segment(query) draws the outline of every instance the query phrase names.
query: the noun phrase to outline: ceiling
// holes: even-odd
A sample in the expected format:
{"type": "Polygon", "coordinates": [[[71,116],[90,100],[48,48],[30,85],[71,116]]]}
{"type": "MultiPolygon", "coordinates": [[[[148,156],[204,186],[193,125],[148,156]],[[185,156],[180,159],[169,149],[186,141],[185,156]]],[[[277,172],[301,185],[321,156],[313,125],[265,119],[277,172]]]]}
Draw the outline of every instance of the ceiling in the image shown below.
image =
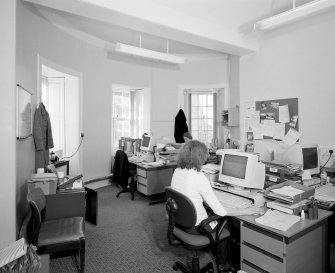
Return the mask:
{"type": "MultiPolygon", "coordinates": [[[[228,54],[243,55],[257,50],[259,33],[253,29],[253,24],[260,19],[267,18],[292,8],[292,0],[148,0],[23,0],[33,4],[36,8],[36,12],[64,31],[80,39],[109,51],[113,52],[113,46],[118,42],[154,50],[182,56],[189,60],[226,57],[228,54]]],[[[297,7],[312,0],[294,0],[297,7]]]]}

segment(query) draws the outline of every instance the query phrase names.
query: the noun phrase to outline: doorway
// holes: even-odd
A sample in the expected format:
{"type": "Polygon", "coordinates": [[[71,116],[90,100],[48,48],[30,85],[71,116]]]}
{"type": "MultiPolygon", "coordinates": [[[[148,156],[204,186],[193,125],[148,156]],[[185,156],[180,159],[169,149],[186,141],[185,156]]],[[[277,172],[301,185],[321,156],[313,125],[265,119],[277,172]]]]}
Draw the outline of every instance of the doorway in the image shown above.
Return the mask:
{"type": "Polygon", "coordinates": [[[81,104],[81,77],[80,73],[72,73],[66,68],[53,64],[44,59],[39,58],[39,88],[37,96],[37,105],[39,105],[42,101],[49,113],[54,143],[54,148],[49,150],[56,153],[60,158],[60,160],[68,160],[70,166],[69,171],[71,176],[83,173],[82,166],[81,146],[83,141],[82,133],[81,104]]]}

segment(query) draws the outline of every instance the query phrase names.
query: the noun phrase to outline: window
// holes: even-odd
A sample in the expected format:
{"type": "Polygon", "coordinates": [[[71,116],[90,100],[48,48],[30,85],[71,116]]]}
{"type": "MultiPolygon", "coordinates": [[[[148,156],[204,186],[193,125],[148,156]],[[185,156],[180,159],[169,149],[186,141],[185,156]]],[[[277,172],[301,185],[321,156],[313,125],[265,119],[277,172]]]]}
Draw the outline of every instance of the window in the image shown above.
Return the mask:
{"type": "Polygon", "coordinates": [[[41,100],[45,106],[49,114],[52,127],[52,131],[54,146],[53,150],[63,150],[64,153],[66,153],[65,136],[65,90],[64,86],[65,84],[65,77],[47,77],[49,78],[42,77],[41,96],[41,100]]]}
{"type": "Polygon", "coordinates": [[[131,132],[131,95],[129,90],[124,89],[122,90],[113,91],[112,100],[112,125],[113,129],[112,134],[112,147],[118,147],[118,140],[122,137],[129,137],[132,135],[131,132]]]}
{"type": "Polygon", "coordinates": [[[150,132],[150,90],[147,88],[137,88],[126,86],[113,86],[112,93],[112,149],[115,150],[119,148],[119,140],[121,137],[140,138],[144,132],[150,132]]]}
{"type": "Polygon", "coordinates": [[[190,130],[193,138],[201,141],[205,143],[211,143],[213,139],[217,137],[216,132],[216,97],[216,93],[208,92],[189,92],[189,108],[190,130]]]}

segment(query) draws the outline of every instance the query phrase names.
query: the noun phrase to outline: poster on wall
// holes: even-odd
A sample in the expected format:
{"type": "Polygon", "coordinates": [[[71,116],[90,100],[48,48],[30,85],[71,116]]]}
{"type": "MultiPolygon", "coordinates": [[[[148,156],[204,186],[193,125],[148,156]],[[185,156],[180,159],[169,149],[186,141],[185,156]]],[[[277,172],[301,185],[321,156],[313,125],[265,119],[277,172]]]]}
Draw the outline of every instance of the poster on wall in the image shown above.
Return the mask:
{"type": "Polygon", "coordinates": [[[32,136],[32,94],[28,91],[18,84],[17,85],[17,139],[24,139],[29,137],[32,136]]]}

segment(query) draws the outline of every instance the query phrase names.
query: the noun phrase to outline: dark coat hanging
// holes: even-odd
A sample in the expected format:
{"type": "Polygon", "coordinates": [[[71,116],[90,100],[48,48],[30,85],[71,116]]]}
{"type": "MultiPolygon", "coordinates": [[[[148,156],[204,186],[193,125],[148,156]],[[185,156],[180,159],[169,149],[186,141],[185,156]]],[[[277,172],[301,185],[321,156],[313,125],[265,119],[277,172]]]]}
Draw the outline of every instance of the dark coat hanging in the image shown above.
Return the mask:
{"type": "Polygon", "coordinates": [[[174,135],[176,143],[184,143],[184,141],[183,134],[187,132],[188,132],[188,126],[186,122],[186,117],[182,109],[181,108],[178,112],[178,113],[175,118],[175,124],[174,135]]]}
{"type": "Polygon", "coordinates": [[[36,109],[34,117],[33,128],[33,134],[35,145],[35,168],[46,168],[49,163],[49,149],[54,147],[50,119],[49,115],[43,103],[40,103],[39,107],[36,109]]]}

